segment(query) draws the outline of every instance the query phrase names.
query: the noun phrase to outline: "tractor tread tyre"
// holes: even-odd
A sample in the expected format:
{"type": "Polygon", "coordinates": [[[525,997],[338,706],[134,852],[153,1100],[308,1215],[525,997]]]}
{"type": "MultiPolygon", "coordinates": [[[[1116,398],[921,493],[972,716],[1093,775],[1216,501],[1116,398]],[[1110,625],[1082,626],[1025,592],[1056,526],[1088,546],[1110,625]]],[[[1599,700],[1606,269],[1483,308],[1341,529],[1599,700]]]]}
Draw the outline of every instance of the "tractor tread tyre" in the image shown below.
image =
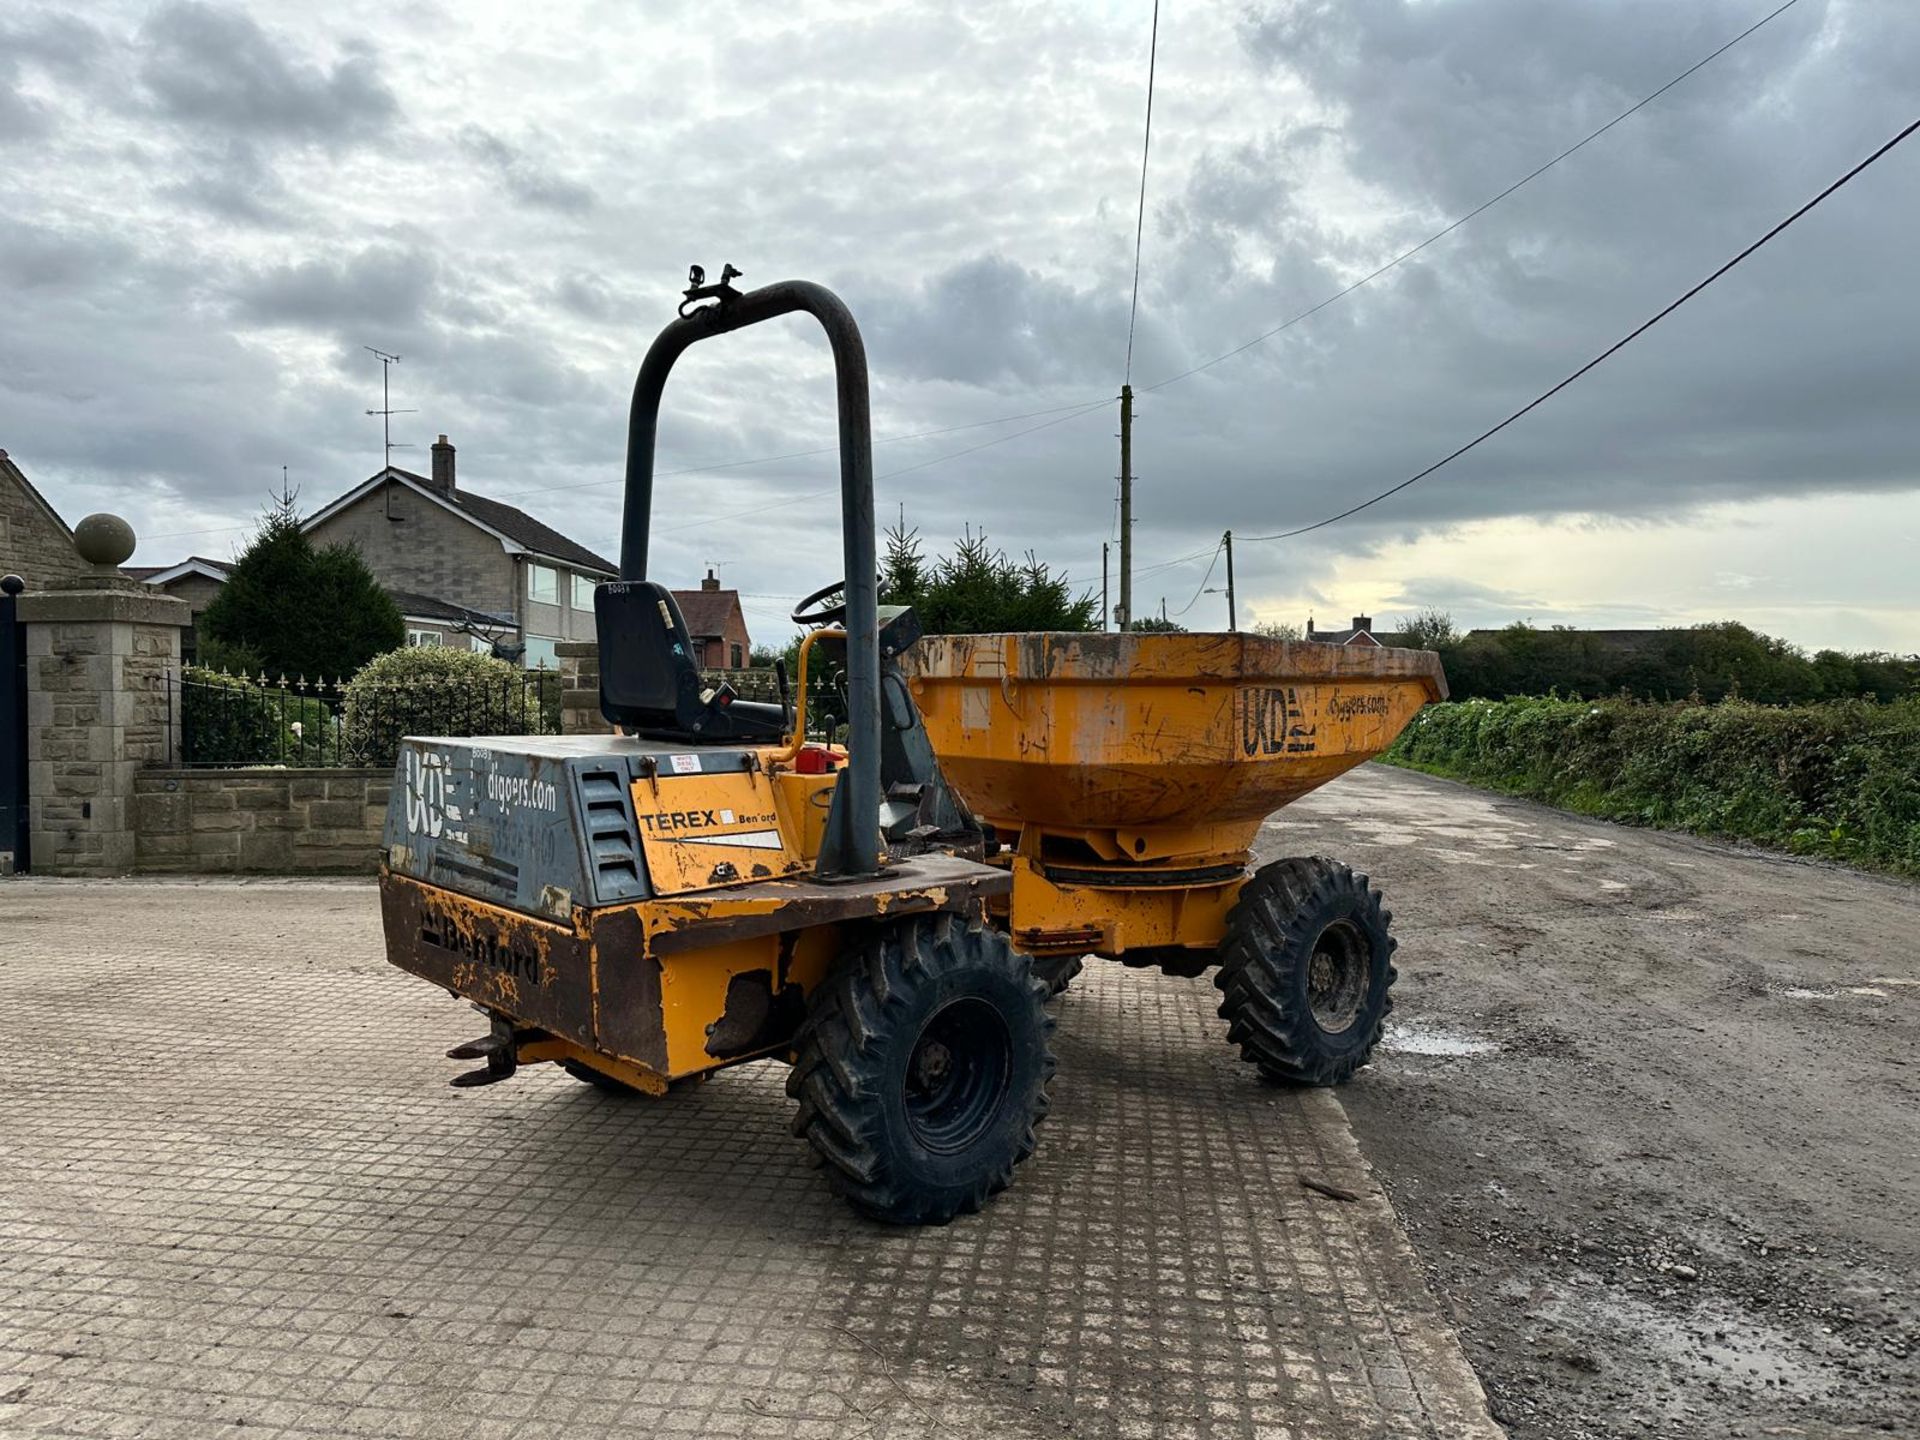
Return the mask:
{"type": "Polygon", "coordinates": [[[953,914],[874,925],[857,939],[813,994],[786,1091],[799,1105],[791,1129],[814,1149],[835,1192],[868,1218],[901,1225],[939,1225],[977,1210],[1011,1181],[1015,1167],[1034,1153],[1035,1128],[1050,1108],[1047,1087],[1056,1067],[1048,1042],[1054,1022],[1044,1007],[1046,988],[1002,934],[953,914]],[[975,1127],[963,1141],[944,1149],[923,1144],[912,1113],[911,1087],[925,1040],[957,1005],[999,1018],[986,1049],[998,1057],[978,1081],[975,1127]]]}
{"type": "Polygon", "coordinates": [[[1224,996],[1218,1014],[1229,1022],[1228,1040],[1268,1079],[1282,1083],[1324,1086],[1344,1083],[1366,1062],[1383,1032],[1397,973],[1391,958],[1398,942],[1389,934],[1391,915],[1366,877],[1335,861],[1318,857],[1284,859],[1263,867],[1246,883],[1229,915],[1214,983],[1224,996]],[[1316,1016],[1308,979],[1318,946],[1329,933],[1345,937],[1351,948],[1351,1019],[1331,1031],[1316,1016]]]}

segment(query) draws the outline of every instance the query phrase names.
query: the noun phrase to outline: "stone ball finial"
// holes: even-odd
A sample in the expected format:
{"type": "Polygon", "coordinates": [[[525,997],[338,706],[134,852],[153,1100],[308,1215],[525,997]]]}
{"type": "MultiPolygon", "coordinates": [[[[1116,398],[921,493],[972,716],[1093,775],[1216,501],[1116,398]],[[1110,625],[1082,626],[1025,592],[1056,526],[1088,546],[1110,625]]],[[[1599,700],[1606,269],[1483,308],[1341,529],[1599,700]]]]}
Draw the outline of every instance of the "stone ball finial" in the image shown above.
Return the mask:
{"type": "Polygon", "coordinates": [[[108,513],[96,513],[83,518],[74,528],[75,545],[82,558],[97,566],[119,566],[131,556],[137,544],[133,528],[121,517],[108,513]]]}

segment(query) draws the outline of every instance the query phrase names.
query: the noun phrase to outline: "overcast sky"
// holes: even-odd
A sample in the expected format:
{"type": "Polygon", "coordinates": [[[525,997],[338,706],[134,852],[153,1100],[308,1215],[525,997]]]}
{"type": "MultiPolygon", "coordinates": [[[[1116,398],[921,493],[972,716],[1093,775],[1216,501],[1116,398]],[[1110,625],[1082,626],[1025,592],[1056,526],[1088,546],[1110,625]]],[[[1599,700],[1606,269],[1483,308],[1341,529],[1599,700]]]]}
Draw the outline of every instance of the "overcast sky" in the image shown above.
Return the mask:
{"type": "MultiPolygon", "coordinates": [[[[615,553],[627,400],[638,359],[675,307],[688,263],[825,282],[846,297],[867,336],[881,439],[1112,397],[1124,358],[1150,3],[444,3],[0,5],[0,443],[69,519],[108,508],[134,521],[142,563],[233,553],[284,464],[312,509],[380,468],[379,366],[362,345],[395,351],[396,463],[423,470],[436,432],[458,445],[461,484],[520,505],[605,553],[615,553]]],[[[1149,388],[1273,328],[1483,201],[1770,10],[1778,0],[1280,0],[1165,3],[1135,356],[1138,610],[1167,606],[1193,628],[1225,628],[1224,598],[1199,590],[1207,560],[1148,570],[1218,540],[1311,521],[1437,460],[1647,317],[1920,114],[1920,7],[1907,0],[1803,0],[1704,70],[1417,259],[1274,339],[1163,389],[1149,388]]],[[[1624,625],[1741,618],[1809,645],[1920,650],[1919,140],[1915,140],[1610,364],[1462,461],[1349,524],[1237,552],[1243,622],[1448,608],[1464,626],[1515,620],[1624,625]]],[[[880,506],[936,543],[970,525],[1095,587],[1114,521],[1117,412],[1106,407],[1035,430],[1050,415],[878,446],[880,506]]],[[[661,481],[654,576],[690,584],[708,562],[746,594],[756,639],[783,639],[785,601],[839,574],[833,453],[661,481]]],[[[700,346],[675,371],[662,428],[663,471],[832,446],[832,374],[819,336],[798,318],[700,346]]]]}

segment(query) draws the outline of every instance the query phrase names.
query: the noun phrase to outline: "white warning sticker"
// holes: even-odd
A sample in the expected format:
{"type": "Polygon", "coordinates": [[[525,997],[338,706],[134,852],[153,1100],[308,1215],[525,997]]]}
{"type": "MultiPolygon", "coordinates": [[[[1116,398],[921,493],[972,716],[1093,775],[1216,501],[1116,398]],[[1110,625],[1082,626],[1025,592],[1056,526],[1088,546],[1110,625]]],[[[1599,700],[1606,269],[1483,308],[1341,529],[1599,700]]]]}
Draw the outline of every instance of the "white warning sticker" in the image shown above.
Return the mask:
{"type": "Polygon", "coordinates": [[[676,754],[669,757],[672,770],[676,773],[698,773],[701,768],[699,756],[690,754],[676,754]]]}

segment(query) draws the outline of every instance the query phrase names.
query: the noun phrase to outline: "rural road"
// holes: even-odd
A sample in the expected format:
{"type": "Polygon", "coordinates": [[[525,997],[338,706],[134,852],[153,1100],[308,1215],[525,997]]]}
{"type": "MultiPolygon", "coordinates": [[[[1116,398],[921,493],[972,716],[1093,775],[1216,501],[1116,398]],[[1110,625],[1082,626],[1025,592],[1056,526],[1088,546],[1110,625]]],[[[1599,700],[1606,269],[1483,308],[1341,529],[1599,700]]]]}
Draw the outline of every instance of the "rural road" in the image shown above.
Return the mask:
{"type": "Polygon", "coordinates": [[[1590,1436],[1820,1436],[1917,1432],[1920,1427],[1920,1222],[1920,887],[1688,837],[1635,831],[1375,764],[1354,773],[1268,822],[1261,857],[1322,852],[1372,874],[1396,916],[1401,976],[1388,1046],[1340,1097],[1489,1393],[1493,1412],[1517,1440],[1578,1440],[1590,1436]]]}

